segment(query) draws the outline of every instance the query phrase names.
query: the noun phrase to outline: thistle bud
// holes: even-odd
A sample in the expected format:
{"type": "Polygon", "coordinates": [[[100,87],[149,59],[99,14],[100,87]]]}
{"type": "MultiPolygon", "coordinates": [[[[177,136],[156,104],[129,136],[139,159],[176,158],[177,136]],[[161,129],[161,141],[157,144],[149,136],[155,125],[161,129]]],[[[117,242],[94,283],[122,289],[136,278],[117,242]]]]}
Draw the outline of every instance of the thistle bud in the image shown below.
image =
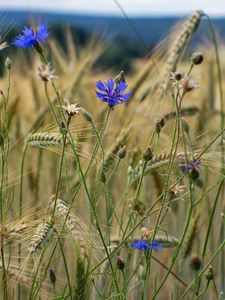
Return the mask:
{"type": "Polygon", "coordinates": [[[92,117],[90,113],[85,110],[82,111],[83,116],[86,121],[91,123],[92,121],[92,117]]]}
{"type": "Polygon", "coordinates": [[[188,122],[184,119],[182,119],[182,127],[184,131],[188,134],[189,132],[189,127],[188,122]]]}
{"type": "Polygon", "coordinates": [[[125,268],[125,261],[119,256],[118,255],[116,263],[117,267],[117,269],[122,270],[125,268]]]}
{"type": "Polygon", "coordinates": [[[197,255],[193,255],[191,258],[190,263],[190,267],[195,271],[197,271],[201,268],[202,262],[201,258],[197,255]]]}
{"type": "Polygon", "coordinates": [[[194,52],[191,56],[191,60],[193,64],[198,65],[202,63],[204,59],[203,53],[201,52],[194,52]]]}
{"type": "Polygon", "coordinates": [[[124,71],[122,71],[114,78],[114,82],[117,84],[120,82],[125,82],[125,75],[124,71]]]}
{"type": "Polygon", "coordinates": [[[56,281],[56,277],[55,273],[53,269],[50,269],[49,272],[49,278],[52,284],[55,285],[56,281]]]}
{"type": "Polygon", "coordinates": [[[8,57],[7,56],[5,63],[6,68],[9,70],[11,69],[12,64],[12,60],[8,57]]]}
{"type": "Polygon", "coordinates": [[[143,158],[146,162],[151,160],[153,158],[153,154],[150,147],[148,147],[144,153],[143,156],[143,158]]]}
{"type": "Polygon", "coordinates": [[[117,154],[120,159],[122,159],[126,157],[126,146],[124,146],[120,148],[117,154]]]}
{"type": "Polygon", "coordinates": [[[205,277],[207,281],[208,280],[209,281],[214,279],[214,273],[212,267],[213,266],[209,266],[205,273],[205,277]]]}

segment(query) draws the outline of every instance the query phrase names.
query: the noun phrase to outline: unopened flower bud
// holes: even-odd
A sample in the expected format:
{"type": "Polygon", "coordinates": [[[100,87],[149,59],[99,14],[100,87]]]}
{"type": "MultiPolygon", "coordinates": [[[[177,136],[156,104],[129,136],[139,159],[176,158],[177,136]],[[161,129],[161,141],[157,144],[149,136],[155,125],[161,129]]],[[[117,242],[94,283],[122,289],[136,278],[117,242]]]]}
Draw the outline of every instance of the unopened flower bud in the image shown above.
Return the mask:
{"type": "Polygon", "coordinates": [[[178,71],[177,70],[174,74],[174,79],[178,81],[180,81],[183,77],[183,73],[182,73],[178,71]]]}
{"type": "Polygon", "coordinates": [[[1,132],[0,133],[0,146],[1,148],[4,144],[4,138],[1,132]]]}
{"type": "Polygon", "coordinates": [[[92,122],[92,117],[90,113],[85,110],[82,111],[82,112],[84,119],[88,122],[92,122]]]}
{"type": "Polygon", "coordinates": [[[126,157],[126,146],[124,146],[120,148],[117,154],[120,159],[122,159],[126,157]]]}
{"type": "Polygon", "coordinates": [[[209,266],[205,273],[205,278],[209,281],[214,279],[214,273],[212,267],[213,266],[209,266]]]}
{"type": "Polygon", "coordinates": [[[56,277],[55,273],[53,269],[50,269],[49,272],[49,278],[52,284],[55,285],[56,281],[56,277]]]}
{"type": "Polygon", "coordinates": [[[155,126],[155,130],[158,135],[160,133],[162,128],[164,127],[165,123],[165,119],[166,118],[162,117],[156,121],[155,126]]]}
{"type": "Polygon", "coordinates": [[[191,60],[193,64],[198,65],[202,63],[204,59],[203,53],[201,52],[194,52],[191,56],[191,60]]]}
{"type": "Polygon", "coordinates": [[[187,121],[183,119],[182,120],[182,126],[184,131],[188,134],[189,132],[189,126],[187,121]]]}
{"type": "Polygon", "coordinates": [[[197,171],[194,167],[194,169],[192,169],[191,168],[190,173],[192,180],[197,180],[198,179],[200,175],[198,171],[198,169],[197,171]]]}
{"type": "Polygon", "coordinates": [[[106,182],[106,176],[104,172],[102,170],[100,177],[101,182],[104,183],[106,182]]]}
{"type": "Polygon", "coordinates": [[[11,69],[12,64],[12,60],[8,57],[7,56],[5,63],[6,68],[9,70],[11,69]]]}
{"type": "Polygon", "coordinates": [[[190,262],[190,266],[193,270],[197,271],[201,268],[202,262],[201,258],[197,255],[193,255],[191,258],[190,262]]]}
{"type": "Polygon", "coordinates": [[[144,153],[143,156],[143,158],[146,162],[151,160],[153,158],[153,154],[150,147],[148,147],[144,153]]]}
{"type": "Polygon", "coordinates": [[[117,267],[117,269],[122,270],[125,268],[125,261],[119,256],[118,255],[116,263],[117,267]]]}
{"type": "Polygon", "coordinates": [[[120,82],[125,82],[125,75],[124,71],[122,71],[114,78],[114,82],[117,84],[120,82]]]}

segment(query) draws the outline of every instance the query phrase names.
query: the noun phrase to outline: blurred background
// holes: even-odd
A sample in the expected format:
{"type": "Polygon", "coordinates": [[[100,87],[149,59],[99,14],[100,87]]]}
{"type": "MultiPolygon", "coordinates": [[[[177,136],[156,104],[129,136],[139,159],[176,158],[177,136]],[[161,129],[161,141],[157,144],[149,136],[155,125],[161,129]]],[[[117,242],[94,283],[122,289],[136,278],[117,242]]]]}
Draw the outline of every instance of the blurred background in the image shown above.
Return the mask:
{"type": "MultiPolygon", "coordinates": [[[[223,41],[225,34],[225,8],[223,0],[192,0],[184,2],[177,0],[168,1],[164,0],[151,1],[147,0],[77,0],[65,1],[61,0],[49,1],[41,0],[37,1],[25,0],[0,0],[1,20],[1,24],[7,34],[7,40],[9,41],[18,33],[22,26],[41,22],[45,22],[49,23],[51,35],[58,40],[62,47],[65,47],[64,34],[65,27],[69,27],[72,31],[72,35],[77,47],[81,46],[85,46],[93,35],[100,39],[104,40],[107,46],[105,52],[96,63],[96,67],[104,70],[110,68],[114,69],[118,65],[127,72],[132,71],[131,61],[136,58],[148,56],[155,44],[167,36],[168,32],[179,19],[189,15],[196,10],[204,10],[213,20],[219,36],[223,41]]],[[[207,36],[206,23],[202,22],[201,27],[191,45],[195,48],[196,42],[203,42],[207,43],[207,36]]]]}

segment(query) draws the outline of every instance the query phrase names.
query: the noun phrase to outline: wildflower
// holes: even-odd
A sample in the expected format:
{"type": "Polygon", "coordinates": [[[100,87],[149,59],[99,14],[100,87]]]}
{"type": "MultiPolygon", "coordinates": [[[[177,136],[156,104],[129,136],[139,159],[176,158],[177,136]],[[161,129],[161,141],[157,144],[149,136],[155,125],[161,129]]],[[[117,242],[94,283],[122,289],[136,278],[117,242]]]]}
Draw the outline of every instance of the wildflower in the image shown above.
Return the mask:
{"type": "Polygon", "coordinates": [[[49,34],[48,31],[48,25],[46,24],[42,24],[38,26],[36,27],[38,28],[30,27],[31,28],[26,27],[22,30],[23,34],[18,35],[12,42],[14,46],[24,48],[28,48],[32,46],[36,47],[40,46],[40,44],[44,43],[49,34]]]}
{"type": "Polygon", "coordinates": [[[73,104],[70,104],[68,100],[65,100],[65,105],[61,107],[64,108],[68,116],[72,117],[73,115],[78,114],[79,114],[79,113],[82,109],[81,107],[77,107],[78,104],[77,103],[73,104]]]}
{"type": "Polygon", "coordinates": [[[184,76],[184,74],[178,71],[174,72],[172,72],[170,76],[170,78],[171,80],[177,82],[175,81],[180,81],[184,76]]]}
{"type": "Polygon", "coordinates": [[[135,248],[141,251],[142,250],[148,250],[152,249],[156,251],[164,247],[163,246],[163,245],[156,240],[154,240],[153,244],[151,240],[148,244],[147,241],[143,240],[137,240],[136,242],[132,242],[131,245],[132,248],[135,248]]]}
{"type": "Polygon", "coordinates": [[[43,81],[45,82],[50,81],[57,78],[58,77],[54,75],[54,71],[49,62],[46,66],[46,64],[42,64],[41,66],[38,66],[38,74],[43,81]]]}
{"type": "Polygon", "coordinates": [[[195,170],[199,170],[201,162],[199,159],[194,159],[190,161],[187,165],[184,163],[180,163],[178,164],[181,169],[183,172],[183,173],[187,174],[191,171],[195,169],[195,170]]]}
{"type": "Polygon", "coordinates": [[[181,82],[181,86],[183,89],[183,94],[184,94],[191,91],[196,88],[199,88],[199,84],[194,81],[194,80],[189,77],[186,77],[182,79],[181,82]]]}
{"type": "Polygon", "coordinates": [[[128,100],[131,94],[131,92],[124,94],[125,91],[128,86],[126,83],[121,81],[117,84],[111,79],[106,82],[98,81],[96,85],[96,86],[99,91],[96,91],[96,94],[99,99],[103,101],[108,103],[109,107],[113,107],[118,104],[121,103],[122,103],[128,100]]]}
{"type": "Polygon", "coordinates": [[[184,174],[189,174],[187,173],[191,174],[192,179],[196,180],[199,176],[199,171],[201,163],[200,159],[194,159],[189,162],[187,163],[189,164],[183,163],[184,162],[178,164],[178,165],[181,169],[184,174]]]}

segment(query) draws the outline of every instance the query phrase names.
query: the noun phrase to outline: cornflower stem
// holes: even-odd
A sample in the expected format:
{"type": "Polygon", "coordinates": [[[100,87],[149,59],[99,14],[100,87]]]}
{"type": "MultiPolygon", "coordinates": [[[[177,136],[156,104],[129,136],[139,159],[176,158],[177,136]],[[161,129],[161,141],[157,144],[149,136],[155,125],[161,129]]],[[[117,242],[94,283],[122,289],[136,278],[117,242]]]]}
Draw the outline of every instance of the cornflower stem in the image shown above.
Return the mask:
{"type": "Polygon", "coordinates": [[[58,125],[59,127],[60,125],[60,124],[55,112],[52,104],[48,93],[47,83],[45,80],[44,84],[45,90],[45,94],[49,105],[53,116],[58,125]]]}
{"type": "MultiPolygon", "coordinates": [[[[140,192],[142,184],[142,183],[144,176],[145,170],[147,166],[148,161],[144,161],[144,163],[141,174],[138,186],[135,197],[133,201],[133,206],[135,205],[138,199],[140,192]]],[[[127,231],[129,227],[130,223],[132,219],[132,215],[131,214],[127,222],[125,229],[123,233],[123,235],[122,240],[126,234],[127,231]]]]}
{"type": "MultiPolygon", "coordinates": [[[[171,263],[168,269],[168,271],[164,277],[160,285],[153,295],[153,299],[155,299],[157,295],[163,286],[167,279],[170,273],[171,272],[177,258],[180,250],[182,246],[184,240],[189,226],[192,214],[193,208],[193,187],[192,180],[190,175],[190,173],[188,177],[189,179],[189,188],[190,200],[186,223],[184,227],[184,228],[180,242],[175,251],[173,255],[171,263]]],[[[180,126],[181,128],[181,132],[183,141],[183,145],[185,154],[185,159],[186,165],[188,164],[187,155],[187,150],[186,146],[184,130],[182,126],[180,126]]],[[[182,98],[180,100],[179,109],[180,111],[182,98]]]]}
{"type": "Polygon", "coordinates": [[[205,287],[204,290],[200,293],[199,294],[194,300],[196,300],[201,299],[201,298],[206,292],[209,286],[210,281],[208,279],[205,287]]]}
{"type": "Polygon", "coordinates": [[[224,249],[225,245],[225,240],[224,240],[217,249],[216,251],[208,262],[205,266],[199,273],[192,281],[188,286],[187,288],[181,297],[180,300],[183,300],[184,298],[192,287],[195,285],[196,281],[200,279],[203,275],[207,269],[212,263],[213,261],[220,252],[224,249]]]}
{"type": "MultiPolygon", "coordinates": [[[[224,181],[222,181],[219,186],[218,190],[214,203],[211,213],[208,225],[207,230],[203,247],[202,254],[202,262],[204,265],[204,261],[206,253],[208,243],[211,229],[212,225],[213,219],[216,209],[219,199],[220,193],[224,184],[224,181]]],[[[201,277],[198,284],[197,292],[199,292],[201,284],[201,277]]]]}
{"type": "Polygon", "coordinates": [[[67,122],[66,125],[66,131],[63,135],[63,139],[62,152],[60,161],[58,177],[56,188],[56,190],[54,204],[52,212],[52,221],[54,218],[54,216],[56,208],[57,200],[59,192],[61,178],[63,165],[64,158],[66,146],[67,135],[69,130],[69,125],[71,120],[71,116],[68,116],[67,122]]]}

